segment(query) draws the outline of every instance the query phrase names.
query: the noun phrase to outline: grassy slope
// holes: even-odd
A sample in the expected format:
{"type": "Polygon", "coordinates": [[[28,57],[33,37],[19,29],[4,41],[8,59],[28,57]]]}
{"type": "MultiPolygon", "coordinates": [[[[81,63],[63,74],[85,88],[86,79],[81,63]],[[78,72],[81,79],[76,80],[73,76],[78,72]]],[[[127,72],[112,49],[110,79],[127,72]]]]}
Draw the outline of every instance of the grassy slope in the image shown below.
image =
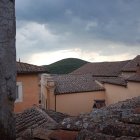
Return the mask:
{"type": "Polygon", "coordinates": [[[49,65],[45,65],[45,67],[47,67],[51,74],[67,74],[71,72],[85,64],[89,62],[80,59],[74,58],[66,58],[68,59],[64,59],[56,62],[49,65]]]}

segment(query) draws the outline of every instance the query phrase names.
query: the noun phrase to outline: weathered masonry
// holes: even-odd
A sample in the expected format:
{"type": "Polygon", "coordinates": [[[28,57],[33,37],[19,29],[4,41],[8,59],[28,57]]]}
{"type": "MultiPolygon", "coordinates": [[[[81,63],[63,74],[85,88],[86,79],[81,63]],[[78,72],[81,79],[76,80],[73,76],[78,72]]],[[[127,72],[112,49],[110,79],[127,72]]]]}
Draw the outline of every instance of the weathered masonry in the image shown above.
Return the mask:
{"type": "Polygon", "coordinates": [[[15,138],[15,124],[13,115],[14,103],[15,98],[16,80],[16,60],[15,41],[15,36],[16,32],[15,23],[15,0],[0,0],[0,139],[3,140],[14,140],[15,138]]]}

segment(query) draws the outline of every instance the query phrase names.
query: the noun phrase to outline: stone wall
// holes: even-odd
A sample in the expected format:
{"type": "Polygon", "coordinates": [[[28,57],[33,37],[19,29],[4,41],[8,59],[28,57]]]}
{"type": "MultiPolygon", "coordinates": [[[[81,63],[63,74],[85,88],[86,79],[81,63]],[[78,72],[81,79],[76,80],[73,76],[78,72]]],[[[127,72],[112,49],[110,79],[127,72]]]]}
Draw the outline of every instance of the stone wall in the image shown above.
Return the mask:
{"type": "Polygon", "coordinates": [[[16,61],[15,42],[15,36],[16,32],[15,23],[15,1],[13,0],[0,0],[0,139],[3,140],[14,140],[15,138],[15,126],[13,114],[12,112],[13,112],[15,96],[16,82],[16,61]]]}

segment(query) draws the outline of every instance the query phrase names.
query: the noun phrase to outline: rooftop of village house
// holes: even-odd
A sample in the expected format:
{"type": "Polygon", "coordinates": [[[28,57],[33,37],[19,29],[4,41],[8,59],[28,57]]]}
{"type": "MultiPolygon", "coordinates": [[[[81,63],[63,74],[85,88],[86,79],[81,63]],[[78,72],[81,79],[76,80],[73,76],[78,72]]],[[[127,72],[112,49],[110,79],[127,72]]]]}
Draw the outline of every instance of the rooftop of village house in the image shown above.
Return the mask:
{"type": "Polygon", "coordinates": [[[126,87],[128,82],[140,82],[140,75],[138,74],[133,75],[128,78],[116,77],[94,77],[90,74],[70,74],[68,75],[58,75],[52,76],[52,79],[50,80],[53,80],[55,84],[54,89],[55,87],[55,93],[56,95],[63,94],[81,93],[84,92],[101,91],[103,91],[105,90],[102,84],[106,83],[115,85],[122,86],[126,87]]]}
{"type": "MultiPolygon", "coordinates": [[[[140,131],[139,121],[140,123],[140,96],[135,98],[131,99],[112,105],[108,106],[92,112],[88,114],[83,114],[76,117],[72,117],[62,113],[49,110],[45,110],[35,106],[15,115],[16,117],[16,129],[17,139],[24,140],[30,137],[34,139],[61,139],[61,140],[65,139],[69,139],[73,140],[77,138],[77,140],[84,140],[84,137],[89,138],[119,140],[130,139],[134,139],[139,138],[140,131]]],[[[104,72],[104,74],[98,75],[101,71],[97,74],[92,73],[86,74],[81,73],[76,74],[76,73],[61,75],[52,75],[50,79],[51,83],[53,80],[55,83],[55,94],[59,95],[60,94],[67,94],[71,93],[80,92],[100,91],[105,90],[100,84],[106,83],[113,84],[121,86],[126,86],[128,81],[131,82],[140,82],[140,75],[138,70],[140,61],[139,60],[140,56],[138,56],[132,60],[127,61],[113,62],[105,62],[98,65],[104,69],[109,67],[111,73],[115,71],[115,75],[111,74],[109,75],[107,71],[104,72]],[[133,73],[135,68],[135,74],[129,77],[130,78],[125,78],[121,77],[121,73],[127,65],[131,66],[131,70],[128,71],[133,73]],[[114,69],[114,64],[117,64],[116,69],[114,69]],[[134,65],[131,63],[135,63],[134,65]]],[[[38,70],[38,65],[37,67],[33,65],[29,65],[25,63],[21,63],[23,67],[22,70],[24,69],[24,65],[28,69],[32,68],[38,70]]],[[[96,69],[94,72],[98,71],[100,69],[96,69]]]]}
{"type": "Polygon", "coordinates": [[[84,65],[78,69],[72,72],[71,74],[85,74],[89,73],[93,75],[94,76],[102,76],[111,77],[115,77],[119,75],[122,69],[129,61],[128,59],[127,61],[123,61],[109,62],[104,62],[88,63],[84,65]]]}
{"type": "Polygon", "coordinates": [[[83,114],[76,117],[71,117],[65,114],[59,113],[52,111],[47,111],[43,110],[40,108],[35,106],[26,110],[25,111],[15,115],[16,119],[16,129],[17,139],[20,140],[35,139],[50,140],[54,139],[59,140],[78,140],[93,139],[98,139],[103,140],[101,139],[122,140],[135,140],[140,138],[140,96],[132,99],[127,99],[126,101],[122,101],[118,103],[108,106],[98,110],[92,111],[91,113],[87,114],[83,114]],[[55,120],[61,120],[59,121],[55,122],[57,121],[55,120]]]}
{"type": "Polygon", "coordinates": [[[136,74],[132,76],[127,79],[127,81],[138,82],[140,82],[140,74],[136,74]]]}
{"type": "Polygon", "coordinates": [[[20,74],[36,73],[49,73],[47,69],[48,68],[42,67],[44,66],[39,66],[31,64],[21,62],[17,62],[17,73],[20,74]]]}
{"type": "MultiPolygon", "coordinates": [[[[79,68],[71,73],[69,74],[91,74],[95,77],[118,77],[121,72],[136,72],[137,68],[137,64],[138,66],[140,63],[140,55],[139,55],[134,58],[135,59],[123,61],[107,62],[88,63],[79,68]]],[[[22,62],[17,62],[17,72],[20,73],[42,73],[44,72],[49,73],[47,69],[48,68],[42,67],[44,66],[39,66],[22,62]]]]}
{"type": "Polygon", "coordinates": [[[53,79],[55,83],[55,94],[63,94],[68,93],[66,94],[71,93],[86,92],[95,91],[102,91],[104,90],[103,86],[99,85],[95,80],[93,80],[92,76],[90,74],[86,74],[76,75],[68,74],[70,75],[61,75],[53,76],[53,79]]]}
{"type": "Polygon", "coordinates": [[[134,58],[135,59],[123,61],[109,62],[102,62],[92,63],[88,63],[84,65],[78,69],[72,72],[71,74],[85,74],[89,73],[93,75],[95,77],[105,77],[103,76],[108,77],[115,77],[120,76],[118,75],[122,73],[120,72],[136,72],[137,68],[137,65],[140,64],[140,55],[139,55],[134,58]]]}
{"type": "Polygon", "coordinates": [[[98,81],[103,84],[106,83],[120,86],[127,86],[127,79],[120,77],[93,77],[93,79],[98,81]]]}
{"type": "Polygon", "coordinates": [[[29,108],[22,112],[18,113],[15,114],[16,122],[16,134],[17,138],[20,137],[23,132],[29,128],[33,129],[40,128],[47,129],[49,128],[54,129],[58,128],[55,126],[65,118],[69,116],[67,114],[59,113],[61,112],[56,112],[52,110],[44,110],[40,108],[37,106],[32,106],[34,107],[29,108]]]}
{"type": "Polygon", "coordinates": [[[137,56],[126,64],[122,69],[122,71],[127,72],[136,72],[137,70],[137,66],[140,65],[140,55],[137,56]]]}
{"type": "Polygon", "coordinates": [[[59,95],[59,94],[78,93],[96,91],[101,91],[105,90],[102,84],[106,83],[115,85],[122,86],[126,87],[128,82],[140,82],[140,73],[136,71],[139,69],[140,57],[140,55],[139,55],[134,58],[135,59],[125,61],[111,62],[91,63],[86,64],[73,72],[69,74],[59,75],[51,75],[52,79],[55,83],[55,94],[59,95]],[[128,78],[129,77],[124,77],[120,74],[125,71],[124,70],[126,71],[126,68],[128,68],[128,71],[126,72],[131,72],[135,70],[135,74],[134,74],[128,78]]]}

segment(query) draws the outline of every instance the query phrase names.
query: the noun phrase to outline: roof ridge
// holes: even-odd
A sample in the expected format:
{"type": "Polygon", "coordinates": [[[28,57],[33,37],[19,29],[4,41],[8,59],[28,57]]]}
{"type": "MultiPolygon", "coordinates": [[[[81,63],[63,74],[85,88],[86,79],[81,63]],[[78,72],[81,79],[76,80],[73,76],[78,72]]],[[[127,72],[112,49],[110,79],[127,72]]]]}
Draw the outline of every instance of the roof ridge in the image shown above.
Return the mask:
{"type": "Polygon", "coordinates": [[[23,64],[35,66],[39,67],[43,67],[45,66],[40,66],[33,64],[25,62],[17,62],[17,63],[21,64],[19,63],[23,64]]]}
{"type": "Polygon", "coordinates": [[[48,68],[46,68],[43,66],[39,66],[32,64],[30,64],[22,62],[17,62],[17,73],[44,73],[42,72],[47,73],[49,73],[47,69],[48,68]]]}
{"type": "Polygon", "coordinates": [[[42,109],[36,106],[36,110],[39,112],[45,116],[43,117],[45,117],[49,120],[54,123],[56,123],[56,121],[52,118],[42,109]]]}
{"type": "Polygon", "coordinates": [[[124,72],[136,72],[137,63],[140,63],[140,55],[138,55],[130,61],[125,65],[124,66],[121,71],[124,72]]]}
{"type": "MultiPolygon", "coordinates": [[[[94,64],[95,63],[95,64],[100,63],[113,63],[122,62],[131,61],[131,58],[130,60],[126,60],[114,61],[108,61],[98,62],[90,62],[94,64]]],[[[88,62],[87,64],[89,64],[88,62]]]]}

